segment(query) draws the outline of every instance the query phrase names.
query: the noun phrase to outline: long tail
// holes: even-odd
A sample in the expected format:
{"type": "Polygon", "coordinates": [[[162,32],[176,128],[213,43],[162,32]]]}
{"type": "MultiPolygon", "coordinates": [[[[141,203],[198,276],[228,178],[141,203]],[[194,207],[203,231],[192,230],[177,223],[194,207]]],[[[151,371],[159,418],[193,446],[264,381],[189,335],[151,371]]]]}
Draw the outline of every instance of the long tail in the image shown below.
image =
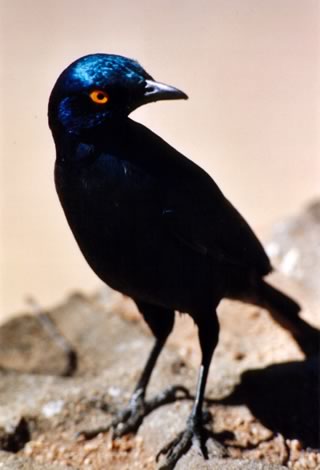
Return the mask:
{"type": "Polygon", "coordinates": [[[281,326],[290,331],[302,351],[308,356],[314,355],[320,353],[320,331],[303,320],[299,315],[301,310],[300,305],[291,298],[261,279],[253,285],[254,287],[247,298],[249,302],[267,309],[270,313],[274,320],[278,322],[281,326]]]}

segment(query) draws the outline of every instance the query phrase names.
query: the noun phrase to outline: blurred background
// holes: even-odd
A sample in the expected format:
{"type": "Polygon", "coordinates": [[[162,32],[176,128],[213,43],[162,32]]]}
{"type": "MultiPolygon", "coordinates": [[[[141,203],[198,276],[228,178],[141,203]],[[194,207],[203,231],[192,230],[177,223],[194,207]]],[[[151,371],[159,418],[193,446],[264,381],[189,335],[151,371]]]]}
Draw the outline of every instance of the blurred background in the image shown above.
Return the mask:
{"type": "Polygon", "coordinates": [[[0,321],[24,308],[26,296],[31,294],[45,307],[60,301],[71,290],[91,291],[101,285],[82,257],[67,225],[56,195],[53,182],[54,146],[47,124],[47,103],[49,94],[58,75],[70,62],[87,53],[106,52],[121,54],[137,59],[155,79],[180,87],[190,96],[189,102],[163,102],[144,107],[134,113],[133,117],[151,128],[179,150],[204,167],[259,234],[266,234],[274,222],[300,209],[310,200],[319,195],[320,163],[319,122],[320,4],[318,0],[164,0],[156,2],[144,0],[46,0],[0,0],[0,24],[1,163],[0,212],[1,217],[0,262],[1,289],[0,321]]]}

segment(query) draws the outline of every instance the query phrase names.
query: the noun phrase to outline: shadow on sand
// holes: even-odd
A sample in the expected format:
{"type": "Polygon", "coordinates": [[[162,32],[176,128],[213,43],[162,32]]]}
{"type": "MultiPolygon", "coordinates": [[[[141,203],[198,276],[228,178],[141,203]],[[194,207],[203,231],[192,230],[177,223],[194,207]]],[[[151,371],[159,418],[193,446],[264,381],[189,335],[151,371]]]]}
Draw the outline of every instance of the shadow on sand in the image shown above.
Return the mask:
{"type": "Polygon", "coordinates": [[[231,395],[221,402],[227,405],[235,405],[246,404],[257,419],[270,430],[281,433],[286,438],[300,440],[306,448],[320,449],[320,361],[316,357],[304,361],[283,363],[272,365],[263,369],[256,369],[247,371],[242,374],[240,383],[231,395]]]}

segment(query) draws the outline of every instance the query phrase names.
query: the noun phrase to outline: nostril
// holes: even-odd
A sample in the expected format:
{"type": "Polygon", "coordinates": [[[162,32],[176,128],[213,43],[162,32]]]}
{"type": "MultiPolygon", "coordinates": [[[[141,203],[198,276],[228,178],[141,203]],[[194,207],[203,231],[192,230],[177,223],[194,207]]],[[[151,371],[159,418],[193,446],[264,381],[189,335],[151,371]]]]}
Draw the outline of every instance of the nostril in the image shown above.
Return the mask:
{"type": "Polygon", "coordinates": [[[180,90],[172,86],[159,82],[154,81],[149,79],[145,81],[145,88],[144,97],[149,98],[148,103],[150,100],[154,101],[163,100],[182,99],[186,99],[188,98],[186,94],[180,90]]]}
{"type": "Polygon", "coordinates": [[[154,94],[156,91],[156,89],[154,85],[149,82],[148,84],[148,81],[145,87],[145,96],[154,94]]]}

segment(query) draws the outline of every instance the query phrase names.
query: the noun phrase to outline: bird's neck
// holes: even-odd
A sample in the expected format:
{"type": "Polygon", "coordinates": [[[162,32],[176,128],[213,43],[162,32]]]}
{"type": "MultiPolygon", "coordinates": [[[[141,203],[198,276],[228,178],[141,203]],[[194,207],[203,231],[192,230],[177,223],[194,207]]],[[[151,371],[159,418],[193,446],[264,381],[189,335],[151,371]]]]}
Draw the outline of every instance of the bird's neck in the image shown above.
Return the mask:
{"type": "Polygon", "coordinates": [[[92,157],[96,153],[102,150],[111,149],[120,142],[124,142],[127,138],[131,120],[128,118],[114,119],[107,121],[102,125],[93,129],[82,129],[77,132],[67,132],[62,126],[58,127],[51,127],[52,134],[56,145],[57,153],[57,161],[62,163],[66,162],[79,163],[83,162],[92,157]]]}

